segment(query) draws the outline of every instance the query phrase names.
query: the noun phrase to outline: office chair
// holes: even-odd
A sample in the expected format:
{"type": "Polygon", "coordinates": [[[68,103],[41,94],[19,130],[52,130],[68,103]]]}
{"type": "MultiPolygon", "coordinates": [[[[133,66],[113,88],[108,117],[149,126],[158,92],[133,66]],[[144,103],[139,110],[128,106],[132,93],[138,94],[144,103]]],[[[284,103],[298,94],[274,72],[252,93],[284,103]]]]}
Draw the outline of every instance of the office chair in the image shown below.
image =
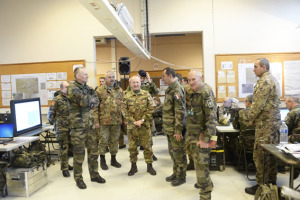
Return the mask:
{"type": "Polygon", "coordinates": [[[247,154],[251,154],[253,158],[253,149],[255,138],[255,130],[251,129],[247,129],[246,131],[241,132],[240,136],[239,137],[240,143],[241,145],[241,149],[239,153],[238,167],[238,169],[240,164],[242,153],[244,158],[244,162],[246,173],[247,178],[249,181],[253,181],[257,180],[255,178],[253,179],[249,178],[248,165],[247,158],[247,154]]]}

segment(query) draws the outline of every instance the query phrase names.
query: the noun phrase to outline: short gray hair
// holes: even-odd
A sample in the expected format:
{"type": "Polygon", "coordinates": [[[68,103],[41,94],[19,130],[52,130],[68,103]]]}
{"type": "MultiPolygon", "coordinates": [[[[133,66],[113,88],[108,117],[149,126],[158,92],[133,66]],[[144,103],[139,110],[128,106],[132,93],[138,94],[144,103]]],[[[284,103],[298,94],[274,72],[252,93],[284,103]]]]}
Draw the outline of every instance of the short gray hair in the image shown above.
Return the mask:
{"type": "Polygon", "coordinates": [[[294,96],[290,96],[288,97],[287,98],[287,99],[298,104],[299,104],[299,98],[294,96]]]}
{"type": "Polygon", "coordinates": [[[261,68],[264,64],[266,66],[266,70],[269,71],[270,67],[269,62],[266,58],[258,58],[257,60],[261,61],[259,63],[261,68]]]}
{"type": "Polygon", "coordinates": [[[83,67],[77,67],[76,69],[75,67],[74,74],[75,79],[77,79],[77,75],[79,74],[81,70],[86,69],[83,67]]]}
{"type": "Polygon", "coordinates": [[[190,71],[188,74],[193,73],[195,73],[198,78],[201,78],[202,76],[201,72],[202,71],[193,69],[191,70],[190,71]]]}
{"type": "Polygon", "coordinates": [[[109,74],[114,74],[114,75],[116,74],[112,71],[107,71],[105,75],[105,77],[106,79],[109,74]]]}

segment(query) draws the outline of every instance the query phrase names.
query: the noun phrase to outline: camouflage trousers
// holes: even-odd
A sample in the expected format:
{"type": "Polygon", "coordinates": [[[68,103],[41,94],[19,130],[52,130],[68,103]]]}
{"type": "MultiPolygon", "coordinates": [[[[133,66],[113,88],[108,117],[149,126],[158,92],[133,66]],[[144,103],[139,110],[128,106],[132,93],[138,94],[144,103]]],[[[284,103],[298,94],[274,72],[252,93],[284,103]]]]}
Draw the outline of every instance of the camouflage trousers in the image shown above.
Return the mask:
{"type": "Polygon", "coordinates": [[[262,147],[261,148],[261,144],[278,144],[278,134],[279,130],[273,127],[270,129],[260,129],[256,128],[255,131],[255,139],[253,155],[253,159],[255,163],[256,169],[256,180],[259,185],[261,185],[264,183],[268,184],[269,183],[276,183],[277,175],[277,158],[272,155],[264,151],[262,147]]]}
{"type": "Polygon", "coordinates": [[[87,148],[88,160],[88,164],[90,176],[92,178],[99,176],[98,169],[98,160],[97,160],[99,156],[98,151],[98,147],[97,142],[96,133],[95,129],[72,129],[71,132],[71,139],[73,146],[73,159],[74,177],[75,181],[82,180],[83,180],[82,173],[82,164],[84,160],[85,154],[85,148],[87,148]]]}
{"type": "Polygon", "coordinates": [[[151,135],[151,131],[150,127],[147,127],[143,125],[142,124],[141,128],[135,127],[137,128],[129,129],[127,131],[129,146],[128,150],[130,154],[130,162],[132,163],[136,163],[138,159],[138,149],[137,151],[138,144],[140,141],[140,145],[144,147],[144,158],[146,163],[152,163],[153,161],[153,153],[151,145],[149,141],[149,132],[151,135]]]}
{"type": "Polygon", "coordinates": [[[179,141],[177,141],[173,135],[167,135],[168,141],[168,147],[169,153],[173,162],[173,174],[175,174],[177,178],[182,178],[186,177],[187,160],[184,147],[185,145],[185,139],[183,139],[179,141]]]}
{"type": "Polygon", "coordinates": [[[69,150],[69,144],[71,139],[70,132],[71,131],[68,131],[64,132],[55,132],[57,141],[59,142],[60,150],[61,170],[68,170],[69,166],[68,160],[69,160],[68,152],[69,150]]]}
{"type": "Polygon", "coordinates": [[[190,148],[194,161],[195,170],[196,172],[197,182],[200,187],[200,193],[199,191],[200,196],[200,200],[210,200],[211,198],[212,187],[212,182],[210,177],[209,168],[209,155],[211,150],[210,148],[206,149],[203,149],[196,145],[196,143],[190,143],[190,148]]]}
{"type": "Polygon", "coordinates": [[[112,155],[116,155],[118,152],[118,144],[121,127],[121,125],[100,125],[99,132],[99,139],[100,137],[99,146],[99,151],[100,155],[105,155],[107,151],[107,149],[105,148],[109,147],[110,154],[112,155]]]}
{"type": "Polygon", "coordinates": [[[124,144],[124,135],[128,134],[127,133],[127,126],[123,125],[121,125],[120,133],[119,140],[119,146],[125,145],[124,144]]]}

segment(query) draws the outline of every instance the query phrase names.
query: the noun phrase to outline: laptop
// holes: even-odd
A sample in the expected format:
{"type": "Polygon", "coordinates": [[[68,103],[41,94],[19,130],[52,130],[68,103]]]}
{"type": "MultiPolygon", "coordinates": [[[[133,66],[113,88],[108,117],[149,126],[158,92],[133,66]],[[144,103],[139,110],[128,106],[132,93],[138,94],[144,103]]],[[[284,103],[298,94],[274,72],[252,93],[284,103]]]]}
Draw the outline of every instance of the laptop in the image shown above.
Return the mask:
{"type": "Polygon", "coordinates": [[[13,140],[14,132],[14,124],[0,123],[0,143],[5,143],[13,140]]]}

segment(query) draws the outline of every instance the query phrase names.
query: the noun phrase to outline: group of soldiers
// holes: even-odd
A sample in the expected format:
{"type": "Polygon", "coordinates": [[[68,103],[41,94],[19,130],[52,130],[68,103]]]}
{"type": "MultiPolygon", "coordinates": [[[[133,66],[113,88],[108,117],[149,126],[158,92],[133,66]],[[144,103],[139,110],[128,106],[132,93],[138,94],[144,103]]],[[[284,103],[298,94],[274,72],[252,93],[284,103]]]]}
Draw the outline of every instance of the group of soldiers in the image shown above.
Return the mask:
{"type": "MultiPolygon", "coordinates": [[[[147,171],[152,175],[157,175],[152,165],[155,156],[152,149],[153,103],[153,96],[159,92],[151,80],[149,74],[141,69],[138,75],[131,77],[129,81],[129,87],[124,92],[115,82],[115,74],[110,71],[106,73],[103,84],[95,90],[87,85],[88,74],[85,68],[79,67],[74,70],[75,81],[69,85],[65,82],[61,86],[60,94],[54,98],[49,109],[48,118],[50,122],[54,123],[57,138],[60,142],[61,152],[61,167],[64,177],[70,177],[68,161],[66,154],[68,148],[67,141],[70,137],[73,145],[73,157],[74,178],[78,187],[82,189],[86,188],[82,175],[82,166],[86,147],[88,154],[88,163],[91,181],[99,183],[107,182],[99,175],[97,158],[100,154],[100,165],[103,170],[108,169],[104,155],[109,151],[111,155],[111,165],[120,169],[121,165],[117,160],[116,156],[118,152],[118,143],[122,124],[127,130],[131,168],[127,175],[131,176],[138,172],[137,164],[138,144],[144,148],[144,157],[147,164],[147,171]],[[145,84],[145,79],[149,81],[145,84]]],[[[163,132],[167,136],[169,153],[173,162],[172,174],[165,179],[173,186],[178,186],[186,182],[187,158],[187,153],[196,172],[197,182],[194,187],[200,188],[200,199],[211,199],[213,184],[209,174],[208,162],[211,149],[216,147],[217,138],[216,134],[217,116],[217,106],[215,96],[210,86],[202,82],[202,76],[199,70],[191,70],[188,75],[188,83],[183,86],[179,82],[174,69],[167,67],[162,71],[162,80],[168,87],[165,93],[163,108],[163,132]]],[[[240,113],[256,131],[254,149],[254,160],[257,170],[256,179],[258,184],[250,188],[246,188],[246,192],[252,194],[263,182],[276,184],[276,159],[270,155],[265,163],[268,167],[263,180],[262,172],[264,167],[261,161],[264,157],[261,144],[278,143],[278,133],[281,122],[279,113],[280,99],[278,83],[269,71],[269,62],[265,59],[258,59],[255,63],[253,71],[259,78],[253,95],[246,98],[246,110],[240,113]]],[[[299,110],[286,118],[299,119],[300,106],[293,104],[299,102],[293,98],[286,99],[293,110],[299,110]]]]}

